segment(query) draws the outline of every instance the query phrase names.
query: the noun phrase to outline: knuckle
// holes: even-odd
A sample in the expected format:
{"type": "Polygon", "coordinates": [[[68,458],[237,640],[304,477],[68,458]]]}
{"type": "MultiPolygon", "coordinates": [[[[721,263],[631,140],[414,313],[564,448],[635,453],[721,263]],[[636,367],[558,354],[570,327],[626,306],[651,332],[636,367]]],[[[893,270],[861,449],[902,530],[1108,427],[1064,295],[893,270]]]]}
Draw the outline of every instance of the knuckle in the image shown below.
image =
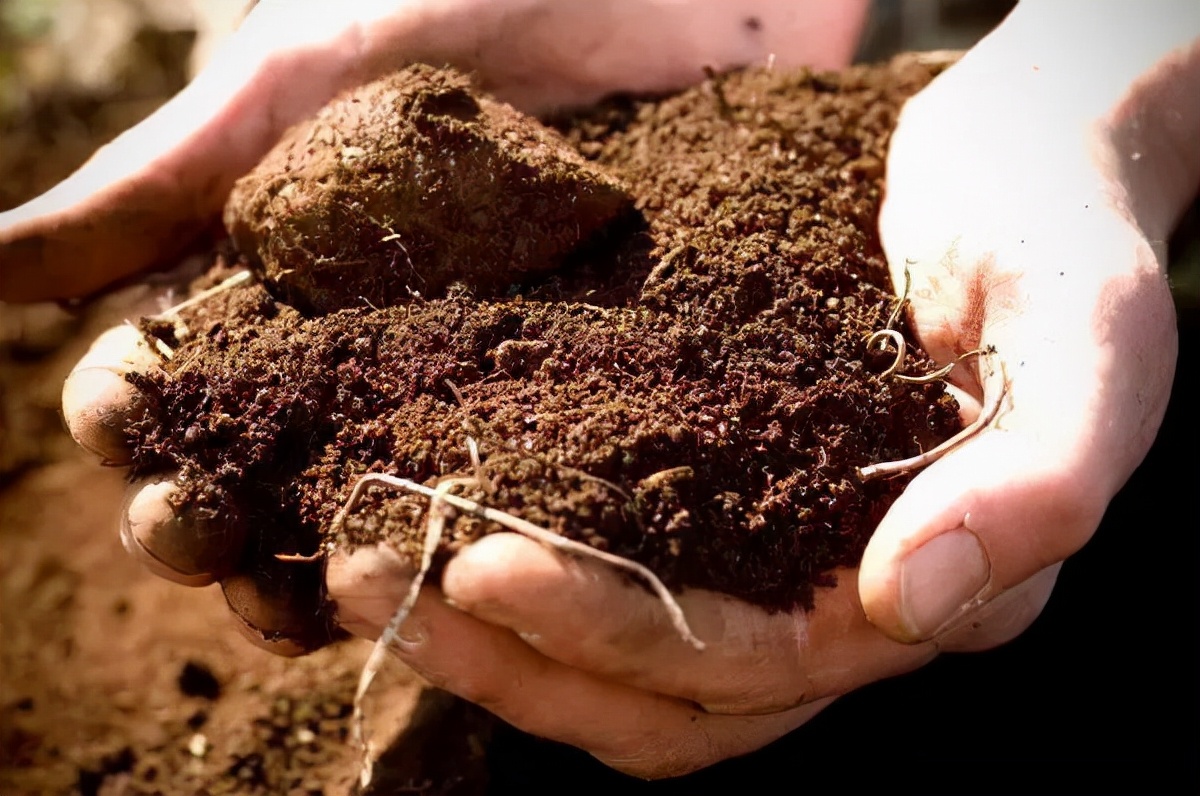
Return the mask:
{"type": "Polygon", "coordinates": [[[693,718],[693,731],[684,736],[667,737],[660,733],[632,736],[619,743],[617,747],[603,753],[591,752],[603,763],[623,773],[643,779],[652,780],[683,776],[719,761],[722,757],[716,743],[702,727],[700,715],[693,718]]]}
{"type": "Polygon", "coordinates": [[[1029,574],[1061,561],[1081,548],[1090,538],[1099,524],[1107,501],[1094,487],[1086,484],[1079,473],[1071,469],[1060,469],[1040,479],[1041,500],[1037,501],[1042,510],[1045,523],[1037,541],[1035,560],[1031,561],[1032,570],[1029,574]]]}

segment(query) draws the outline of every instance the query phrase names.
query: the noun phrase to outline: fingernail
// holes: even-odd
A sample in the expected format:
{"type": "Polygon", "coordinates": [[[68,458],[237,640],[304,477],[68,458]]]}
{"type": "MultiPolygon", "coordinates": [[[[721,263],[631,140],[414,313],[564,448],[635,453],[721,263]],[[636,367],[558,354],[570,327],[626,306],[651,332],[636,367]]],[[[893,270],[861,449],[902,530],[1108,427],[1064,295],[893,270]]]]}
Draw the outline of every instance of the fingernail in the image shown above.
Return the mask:
{"type": "Polygon", "coordinates": [[[990,581],[991,564],[977,536],[966,528],[959,528],[934,538],[911,553],[902,561],[900,569],[900,617],[914,641],[932,638],[947,623],[981,602],[980,596],[990,581]]]}
{"type": "Polygon", "coordinates": [[[418,651],[428,642],[428,630],[424,625],[409,618],[401,625],[395,639],[395,645],[401,652],[410,654],[418,651]]]}

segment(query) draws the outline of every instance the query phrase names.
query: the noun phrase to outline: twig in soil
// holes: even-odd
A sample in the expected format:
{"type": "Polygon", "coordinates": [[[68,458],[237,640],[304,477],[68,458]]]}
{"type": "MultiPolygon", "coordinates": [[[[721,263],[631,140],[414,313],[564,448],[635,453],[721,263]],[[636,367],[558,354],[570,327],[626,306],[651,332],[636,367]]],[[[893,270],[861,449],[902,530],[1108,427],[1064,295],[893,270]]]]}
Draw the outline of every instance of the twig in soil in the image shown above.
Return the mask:
{"type": "MultiPolygon", "coordinates": [[[[187,333],[179,313],[184,310],[203,302],[215,295],[238,286],[252,278],[252,273],[248,270],[240,270],[216,285],[202,291],[180,303],[149,317],[155,320],[172,321],[176,326],[176,337],[182,337],[187,333]]],[[[153,345],[165,360],[173,359],[174,352],[165,342],[156,337],[149,337],[142,332],[143,338],[153,345]]]]}
{"type": "MultiPolygon", "coordinates": [[[[858,468],[857,473],[861,480],[866,481],[881,477],[911,472],[926,467],[979,434],[995,419],[1009,391],[1010,382],[1001,364],[1001,382],[1000,387],[982,409],[976,420],[957,434],[934,448],[916,456],[902,460],[880,463],[858,468]]],[[[994,353],[990,349],[979,353],[994,353]]]]}
{"type": "Polygon", "coordinates": [[[220,293],[233,288],[251,279],[252,273],[248,270],[241,270],[211,288],[206,289],[182,302],[152,317],[165,320],[177,319],[179,312],[203,302],[209,298],[220,293]]]}

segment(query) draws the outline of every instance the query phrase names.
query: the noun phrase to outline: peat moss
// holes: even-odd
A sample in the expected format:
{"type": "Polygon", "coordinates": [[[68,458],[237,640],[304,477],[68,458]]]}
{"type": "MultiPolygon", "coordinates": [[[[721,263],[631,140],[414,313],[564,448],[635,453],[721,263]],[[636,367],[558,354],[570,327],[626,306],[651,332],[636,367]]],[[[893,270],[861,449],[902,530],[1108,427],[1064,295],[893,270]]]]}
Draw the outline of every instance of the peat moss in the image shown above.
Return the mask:
{"type": "MultiPolygon", "coordinates": [[[[328,538],[329,523],[363,472],[386,472],[429,484],[452,474],[475,474],[467,439],[477,442],[486,486],[467,493],[481,502],[652,567],[671,588],[713,588],[775,610],[811,606],[814,588],[831,584],[831,569],[857,564],[867,539],[907,479],[860,482],[854,468],[926,450],[958,429],[956,406],[939,384],[907,385],[880,377],[885,365],[865,352],[864,337],[883,326],[895,302],[875,229],[887,141],[902,101],[932,78],[927,66],[898,63],[834,74],[751,72],[730,75],[666,99],[621,99],[555,123],[603,182],[626,185],[635,208],[582,241],[553,271],[516,267],[500,282],[495,272],[476,286],[463,270],[438,298],[381,288],[390,301],[338,301],[336,311],[322,312],[277,279],[215,296],[188,317],[192,334],[176,351],[166,373],[140,382],[153,399],[153,415],[134,429],[137,474],[180,467],[198,495],[206,485],[236,505],[256,533],[241,555],[239,584],[290,581],[280,605],[302,604],[304,621],[279,622],[279,633],[302,637],[319,607],[320,563],[277,562],[275,553],[310,554],[384,538],[417,559],[427,499],[375,488],[347,520],[343,538],[328,538]]],[[[468,516],[450,523],[438,565],[462,544],[496,529],[468,516]]],[[[486,167],[457,177],[485,181],[486,167]]],[[[312,629],[308,643],[320,643],[324,630],[312,629]]]]}

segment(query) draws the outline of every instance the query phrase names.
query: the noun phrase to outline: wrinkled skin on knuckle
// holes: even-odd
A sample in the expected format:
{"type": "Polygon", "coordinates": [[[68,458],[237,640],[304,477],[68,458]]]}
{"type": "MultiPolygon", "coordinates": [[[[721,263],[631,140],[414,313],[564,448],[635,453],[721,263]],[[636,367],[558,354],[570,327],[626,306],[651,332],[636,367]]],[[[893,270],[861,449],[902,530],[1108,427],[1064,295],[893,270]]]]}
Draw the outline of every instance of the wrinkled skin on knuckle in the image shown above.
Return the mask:
{"type": "Polygon", "coordinates": [[[715,741],[697,719],[693,731],[682,737],[665,737],[660,733],[648,733],[623,739],[615,748],[602,753],[592,752],[595,757],[610,767],[629,775],[648,780],[664,779],[686,775],[723,759],[715,741]]]}
{"type": "Polygon", "coordinates": [[[697,694],[692,698],[708,713],[715,714],[752,716],[779,713],[796,707],[809,700],[812,684],[806,673],[798,666],[781,667],[777,659],[784,654],[774,645],[763,649],[762,654],[751,661],[740,661],[735,665],[726,668],[720,681],[714,684],[707,694],[697,694]]]}

